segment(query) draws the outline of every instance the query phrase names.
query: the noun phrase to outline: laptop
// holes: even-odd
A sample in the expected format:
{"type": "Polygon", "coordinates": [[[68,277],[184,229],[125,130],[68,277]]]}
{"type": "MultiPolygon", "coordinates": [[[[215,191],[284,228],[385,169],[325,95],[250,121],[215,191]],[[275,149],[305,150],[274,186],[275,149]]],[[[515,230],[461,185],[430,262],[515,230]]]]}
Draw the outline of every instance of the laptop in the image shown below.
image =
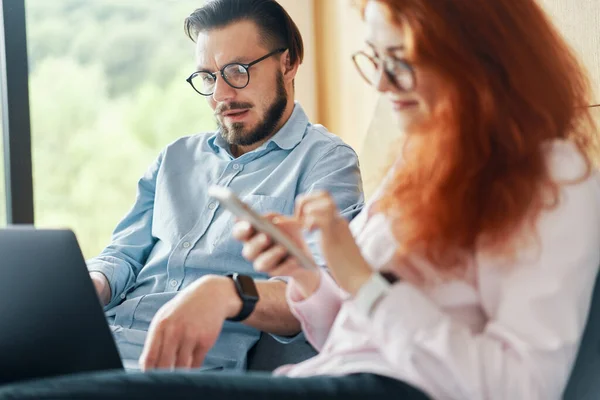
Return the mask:
{"type": "Polygon", "coordinates": [[[123,368],[118,352],[74,233],[69,230],[44,230],[31,227],[9,227],[0,231],[0,384],[21,380],[82,372],[123,368]]]}

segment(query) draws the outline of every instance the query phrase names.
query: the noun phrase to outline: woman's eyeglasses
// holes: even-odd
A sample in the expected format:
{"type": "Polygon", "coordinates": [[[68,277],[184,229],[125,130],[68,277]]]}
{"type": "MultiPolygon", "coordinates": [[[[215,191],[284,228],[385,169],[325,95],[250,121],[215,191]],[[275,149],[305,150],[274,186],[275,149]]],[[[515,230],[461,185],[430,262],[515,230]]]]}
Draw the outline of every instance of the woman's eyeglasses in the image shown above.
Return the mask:
{"type": "Polygon", "coordinates": [[[379,79],[382,69],[386,76],[392,84],[402,91],[409,91],[413,90],[416,84],[416,80],[413,67],[408,62],[388,57],[382,59],[369,55],[363,51],[359,51],[352,56],[354,64],[361,75],[370,85],[376,85],[379,79]]]}

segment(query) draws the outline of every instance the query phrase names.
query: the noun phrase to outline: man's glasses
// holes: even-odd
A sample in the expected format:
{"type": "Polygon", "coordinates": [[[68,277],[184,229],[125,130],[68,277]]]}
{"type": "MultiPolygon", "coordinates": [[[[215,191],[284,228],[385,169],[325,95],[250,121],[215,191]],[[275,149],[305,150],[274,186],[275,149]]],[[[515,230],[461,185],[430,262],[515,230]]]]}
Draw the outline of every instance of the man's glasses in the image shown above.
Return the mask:
{"type": "Polygon", "coordinates": [[[211,96],[214,92],[218,72],[229,86],[236,89],[242,89],[249,85],[250,79],[249,69],[254,65],[276,54],[282,53],[288,49],[281,48],[271,52],[266,55],[247,64],[237,63],[230,63],[224,66],[221,70],[214,73],[207,71],[198,71],[191,74],[186,80],[196,92],[204,96],[211,96]]]}
{"type": "Polygon", "coordinates": [[[416,84],[416,80],[413,67],[408,62],[388,57],[382,59],[371,56],[360,50],[352,56],[353,61],[357,69],[363,78],[371,85],[375,85],[379,79],[380,73],[382,68],[387,78],[399,89],[403,91],[408,91],[413,90],[416,84]]]}

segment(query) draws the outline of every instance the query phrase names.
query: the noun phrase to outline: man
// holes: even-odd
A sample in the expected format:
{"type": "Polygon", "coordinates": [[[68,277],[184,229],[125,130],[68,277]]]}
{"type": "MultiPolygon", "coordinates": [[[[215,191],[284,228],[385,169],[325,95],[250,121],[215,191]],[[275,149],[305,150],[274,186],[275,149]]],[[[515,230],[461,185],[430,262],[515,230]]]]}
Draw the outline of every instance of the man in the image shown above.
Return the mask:
{"type": "MultiPolygon", "coordinates": [[[[186,34],[196,42],[197,71],[187,78],[194,90],[207,99],[217,118],[219,131],[182,138],[167,146],[139,182],[137,199],[133,207],[116,228],[110,245],[96,258],[89,260],[88,267],[126,367],[133,368],[141,357],[142,368],[202,367],[206,369],[241,369],[245,367],[246,355],[263,331],[286,337],[297,335],[301,328],[286,306],[284,279],[265,280],[241,255],[242,246],[230,236],[235,218],[206,194],[211,184],[229,187],[258,212],[292,214],[296,195],[324,189],[331,193],[345,216],[350,219],[360,211],[363,199],[357,158],[355,152],[323,127],[310,124],[301,106],[294,102],[294,79],[303,55],[302,39],[295,23],[275,0],[213,0],[191,14],[185,21],[186,34]],[[244,296],[241,285],[257,289],[259,300],[256,305],[244,296]]],[[[317,244],[313,239],[311,249],[318,260],[317,244]]]]}

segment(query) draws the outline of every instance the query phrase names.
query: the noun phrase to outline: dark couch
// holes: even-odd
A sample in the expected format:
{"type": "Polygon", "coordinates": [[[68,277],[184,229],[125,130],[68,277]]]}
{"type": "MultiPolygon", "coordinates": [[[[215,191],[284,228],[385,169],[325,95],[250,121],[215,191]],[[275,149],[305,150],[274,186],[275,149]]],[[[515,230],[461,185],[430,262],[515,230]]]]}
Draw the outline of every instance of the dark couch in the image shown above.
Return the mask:
{"type": "Polygon", "coordinates": [[[567,387],[564,394],[564,400],[596,400],[600,399],[600,275],[598,275],[594,290],[589,314],[587,324],[574,367],[567,387]]]}
{"type": "Polygon", "coordinates": [[[287,344],[283,344],[274,339],[271,335],[263,333],[260,339],[257,343],[250,351],[248,355],[248,369],[255,371],[272,371],[281,365],[298,363],[307,359],[317,354],[313,347],[303,338],[287,344]]]}

